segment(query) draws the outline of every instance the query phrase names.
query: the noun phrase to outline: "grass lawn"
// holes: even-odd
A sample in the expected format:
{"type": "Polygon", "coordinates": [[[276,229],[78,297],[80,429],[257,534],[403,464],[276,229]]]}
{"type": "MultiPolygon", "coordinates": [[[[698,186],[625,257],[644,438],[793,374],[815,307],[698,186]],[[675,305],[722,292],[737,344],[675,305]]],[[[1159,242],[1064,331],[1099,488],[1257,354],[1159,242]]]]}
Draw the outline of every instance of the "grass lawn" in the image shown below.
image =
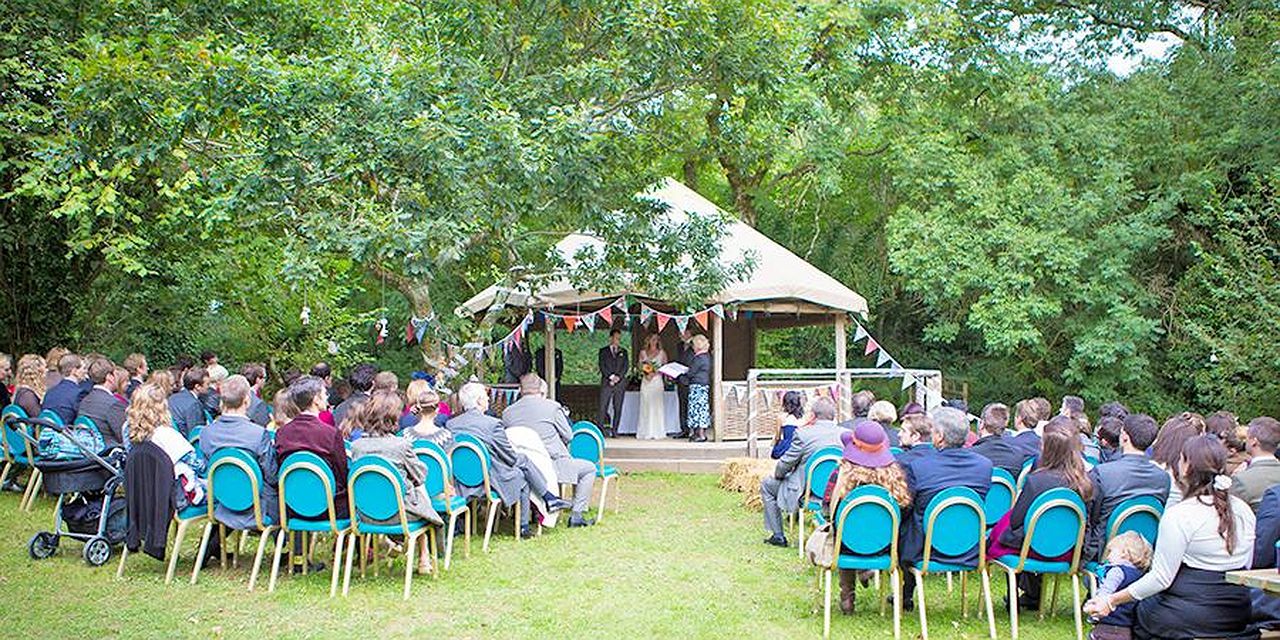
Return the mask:
{"type": "MultiPolygon", "coordinates": [[[[276,593],[266,594],[268,562],[255,593],[247,593],[248,568],[203,571],[198,586],[188,585],[195,535],[191,535],[174,585],[163,585],[163,564],[140,555],[131,556],[124,580],[115,579],[116,553],[106,567],[91,568],[81,560],[81,544],[67,539],[56,556],[40,562],[29,560],[25,544],[33,533],[51,526],[53,500],[42,496],[31,514],[18,512],[19,494],[4,493],[0,500],[0,589],[7,603],[7,637],[427,637],[459,638],[574,637],[635,638],[756,638],[821,637],[821,594],[815,587],[814,572],[791,551],[764,546],[759,514],[740,507],[740,496],[719,489],[713,476],[639,474],[622,477],[620,513],[608,513],[604,524],[585,530],[555,529],[532,541],[515,542],[507,520],[487,556],[474,540],[471,558],[463,558],[460,540],[452,569],[437,580],[416,576],[411,601],[401,601],[402,573],[362,579],[353,574],[350,597],[328,599],[328,574],[282,577],[276,593]]],[[[970,618],[960,619],[958,581],[955,594],[947,594],[942,576],[928,582],[931,635],[936,638],[986,638],[985,624],[976,614],[977,580],[970,582],[970,618]]],[[[892,638],[892,619],[879,616],[872,590],[860,592],[857,615],[841,616],[833,601],[833,637],[892,638]]],[[[1022,617],[1022,638],[1072,638],[1069,583],[1064,583],[1056,617],[1041,622],[1032,615],[1022,617]]],[[[994,579],[998,636],[1009,637],[1007,614],[998,611],[1004,588],[994,579]]],[[[915,613],[903,613],[903,638],[918,637],[919,627],[915,613]]]]}

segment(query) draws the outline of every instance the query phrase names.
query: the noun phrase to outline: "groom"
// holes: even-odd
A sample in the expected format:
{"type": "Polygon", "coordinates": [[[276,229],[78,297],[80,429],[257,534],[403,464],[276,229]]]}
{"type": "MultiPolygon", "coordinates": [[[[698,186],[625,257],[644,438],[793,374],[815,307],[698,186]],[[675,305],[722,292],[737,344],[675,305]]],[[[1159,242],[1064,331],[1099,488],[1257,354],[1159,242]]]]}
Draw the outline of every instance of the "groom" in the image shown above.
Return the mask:
{"type": "Polygon", "coordinates": [[[609,345],[599,351],[599,367],[601,378],[598,422],[607,437],[614,437],[619,427],[625,391],[625,377],[629,364],[627,351],[620,346],[621,330],[614,329],[610,332],[609,345]],[[612,419],[607,413],[612,405],[612,419]]]}

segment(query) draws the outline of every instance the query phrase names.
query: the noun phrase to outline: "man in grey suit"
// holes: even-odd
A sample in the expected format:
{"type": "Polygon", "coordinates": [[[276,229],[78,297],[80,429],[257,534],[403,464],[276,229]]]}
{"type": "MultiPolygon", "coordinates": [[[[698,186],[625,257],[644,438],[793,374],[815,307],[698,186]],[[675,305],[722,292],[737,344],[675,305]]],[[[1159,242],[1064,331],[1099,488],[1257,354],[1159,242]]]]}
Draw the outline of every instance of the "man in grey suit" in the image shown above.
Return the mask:
{"type": "Polygon", "coordinates": [[[1248,426],[1246,441],[1247,450],[1251,457],[1246,467],[1240,469],[1234,474],[1230,492],[1248,503],[1256,513],[1266,491],[1273,486],[1280,483],[1280,460],[1275,456],[1280,445],[1280,421],[1269,417],[1259,417],[1252,420],[1248,426]]]}
{"type": "Polygon", "coordinates": [[[102,357],[95,357],[88,363],[88,377],[93,386],[80,403],[78,409],[78,417],[87,417],[95,423],[103,437],[105,447],[123,446],[124,440],[123,426],[126,416],[126,405],[110,390],[115,386],[114,365],[110,360],[102,357]]]}
{"type": "Polygon", "coordinates": [[[268,425],[272,416],[270,407],[261,397],[261,390],[265,382],[266,374],[265,366],[259,363],[248,363],[243,366],[240,374],[250,386],[249,403],[246,415],[249,420],[258,425],[264,427],[268,425]]]}
{"type": "MultiPolygon", "coordinates": [[[[502,421],[484,413],[488,408],[488,392],[482,384],[473,382],[464,385],[457,393],[463,412],[448,421],[445,427],[455,435],[468,434],[477,438],[487,446],[492,463],[490,469],[490,481],[492,489],[497,492],[502,502],[508,507],[519,504],[521,512],[521,538],[531,536],[530,521],[531,513],[529,500],[530,490],[542,496],[549,509],[566,509],[569,504],[549,493],[540,474],[523,455],[516,452],[507,437],[502,421]]],[[[460,495],[468,499],[483,495],[484,488],[460,486],[460,495]]]]}
{"type": "Polygon", "coordinates": [[[598,361],[600,374],[599,425],[605,436],[612,437],[619,429],[626,384],[626,378],[629,362],[627,351],[620,346],[620,330],[614,328],[609,335],[609,345],[599,350],[598,361]],[[608,412],[612,407],[612,417],[608,412]]]}
{"type": "MultiPolygon", "coordinates": [[[[222,383],[220,396],[221,414],[203,430],[200,442],[201,451],[207,460],[220,450],[230,448],[240,449],[252,455],[258,462],[262,475],[262,481],[259,490],[263,514],[279,518],[277,483],[278,464],[275,443],[270,434],[260,425],[254,423],[247,415],[251,408],[251,397],[255,394],[246,377],[235,374],[222,383]]],[[[252,511],[235,512],[217,503],[214,516],[221,523],[237,528],[248,528],[253,526],[255,521],[252,511]]]]}
{"type": "Polygon", "coordinates": [[[830,398],[820,398],[813,403],[814,424],[796,431],[790,446],[778,461],[773,476],[763,480],[761,488],[765,525],[771,535],[765,543],[786,548],[789,544],[783,532],[782,511],[792,513],[799,509],[805,488],[804,470],[809,457],[825,447],[841,447],[841,433],[848,431],[835,424],[836,406],[830,398]]]}
{"type": "Polygon", "coordinates": [[[1118,505],[1128,499],[1144,496],[1151,496],[1163,503],[1168,499],[1170,484],[1168,474],[1154,464],[1144,453],[1156,439],[1158,427],[1154,419],[1144,414],[1131,414],[1124,419],[1119,439],[1121,455],[1118,459],[1094,467],[1090,472],[1096,487],[1088,512],[1090,516],[1083,558],[1100,561],[1106,538],[1107,522],[1118,505]]]}
{"type": "Polygon", "coordinates": [[[501,418],[505,429],[518,426],[533,429],[540,437],[551,458],[560,482],[575,484],[570,522],[569,527],[591,526],[595,522],[585,517],[591,498],[596,471],[595,465],[588,461],[574,458],[570,454],[567,446],[572,436],[572,429],[564,408],[557,402],[546,397],[547,383],[535,373],[529,373],[521,377],[520,384],[521,398],[507,407],[501,418]]]}

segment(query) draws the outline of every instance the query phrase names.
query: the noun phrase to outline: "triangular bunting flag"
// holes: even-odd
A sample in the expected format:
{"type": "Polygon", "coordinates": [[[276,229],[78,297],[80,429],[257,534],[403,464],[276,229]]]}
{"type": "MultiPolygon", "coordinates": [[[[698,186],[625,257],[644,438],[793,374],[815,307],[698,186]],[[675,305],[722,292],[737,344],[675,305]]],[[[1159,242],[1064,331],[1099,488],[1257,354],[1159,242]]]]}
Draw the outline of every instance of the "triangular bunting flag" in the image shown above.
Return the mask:
{"type": "Polygon", "coordinates": [[[644,305],[641,305],[640,312],[640,320],[641,324],[646,324],[651,316],[654,312],[652,309],[644,305]]]}
{"type": "Polygon", "coordinates": [[[689,316],[675,316],[674,318],[677,325],[679,331],[682,333],[684,332],[688,324],[689,320],[689,316]]]}
{"type": "Polygon", "coordinates": [[[903,379],[901,389],[905,390],[915,384],[917,380],[912,374],[908,373],[903,376],[903,379]]]}
{"type": "MultiPolygon", "coordinates": [[[[723,304],[716,304],[711,307],[710,311],[719,317],[719,318],[724,319],[725,315],[725,310],[723,304]]],[[[704,328],[706,327],[705,321],[703,324],[704,328]]]]}
{"type": "Polygon", "coordinates": [[[579,316],[565,316],[564,319],[565,326],[568,332],[572,333],[575,327],[579,320],[579,316]]]}
{"type": "Polygon", "coordinates": [[[701,325],[704,330],[708,328],[708,311],[704,310],[694,315],[694,318],[699,325],[701,325]]]}
{"type": "Polygon", "coordinates": [[[890,372],[898,372],[904,370],[901,366],[896,360],[892,360],[890,364],[890,372]]]}
{"type": "Polygon", "coordinates": [[[624,311],[627,307],[626,298],[625,297],[621,297],[614,302],[612,306],[616,307],[624,311]]]}
{"type": "Polygon", "coordinates": [[[855,343],[860,341],[866,338],[870,336],[865,329],[861,324],[856,324],[856,328],[854,338],[855,343]]]}
{"type": "Polygon", "coordinates": [[[424,319],[418,326],[416,331],[415,336],[418,342],[421,343],[424,335],[428,325],[428,321],[424,319]]]}
{"type": "Polygon", "coordinates": [[[659,333],[663,330],[667,324],[671,320],[671,316],[661,313],[657,313],[657,326],[659,333]]]}
{"type": "Polygon", "coordinates": [[[869,355],[877,350],[879,347],[878,343],[876,342],[874,338],[868,338],[866,348],[865,346],[864,355],[869,355]]]}
{"type": "Polygon", "coordinates": [[[892,359],[885,350],[881,349],[878,354],[876,363],[876,367],[880,367],[887,363],[892,361],[892,359]]]}
{"type": "Polygon", "coordinates": [[[589,332],[593,333],[595,329],[595,325],[597,316],[594,312],[581,317],[583,323],[587,328],[589,332]]]}
{"type": "Polygon", "coordinates": [[[613,310],[611,306],[602,309],[597,312],[598,316],[604,321],[606,327],[610,327],[612,325],[613,317],[613,310]]]}
{"type": "Polygon", "coordinates": [[[413,326],[412,320],[406,325],[406,330],[405,339],[407,344],[414,344],[416,334],[413,326]]]}
{"type": "Polygon", "coordinates": [[[736,321],[738,313],[738,310],[736,306],[732,306],[728,308],[728,313],[731,320],[736,321]]]}

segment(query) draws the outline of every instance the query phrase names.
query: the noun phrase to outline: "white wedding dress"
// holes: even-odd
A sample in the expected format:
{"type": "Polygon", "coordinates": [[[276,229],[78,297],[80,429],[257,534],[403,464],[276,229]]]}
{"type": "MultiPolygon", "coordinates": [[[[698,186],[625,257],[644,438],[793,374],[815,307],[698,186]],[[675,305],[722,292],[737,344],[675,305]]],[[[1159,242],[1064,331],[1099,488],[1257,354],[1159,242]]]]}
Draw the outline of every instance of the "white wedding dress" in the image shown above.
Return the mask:
{"type": "MultiPolygon", "coordinates": [[[[657,440],[666,438],[664,385],[662,374],[655,373],[650,376],[643,377],[640,384],[639,403],[639,413],[636,436],[640,440],[657,440]]],[[[640,362],[649,361],[654,363],[655,369],[667,364],[665,353],[660,350],[655,354],[644,352],[640,354],[640,362]]]]}

